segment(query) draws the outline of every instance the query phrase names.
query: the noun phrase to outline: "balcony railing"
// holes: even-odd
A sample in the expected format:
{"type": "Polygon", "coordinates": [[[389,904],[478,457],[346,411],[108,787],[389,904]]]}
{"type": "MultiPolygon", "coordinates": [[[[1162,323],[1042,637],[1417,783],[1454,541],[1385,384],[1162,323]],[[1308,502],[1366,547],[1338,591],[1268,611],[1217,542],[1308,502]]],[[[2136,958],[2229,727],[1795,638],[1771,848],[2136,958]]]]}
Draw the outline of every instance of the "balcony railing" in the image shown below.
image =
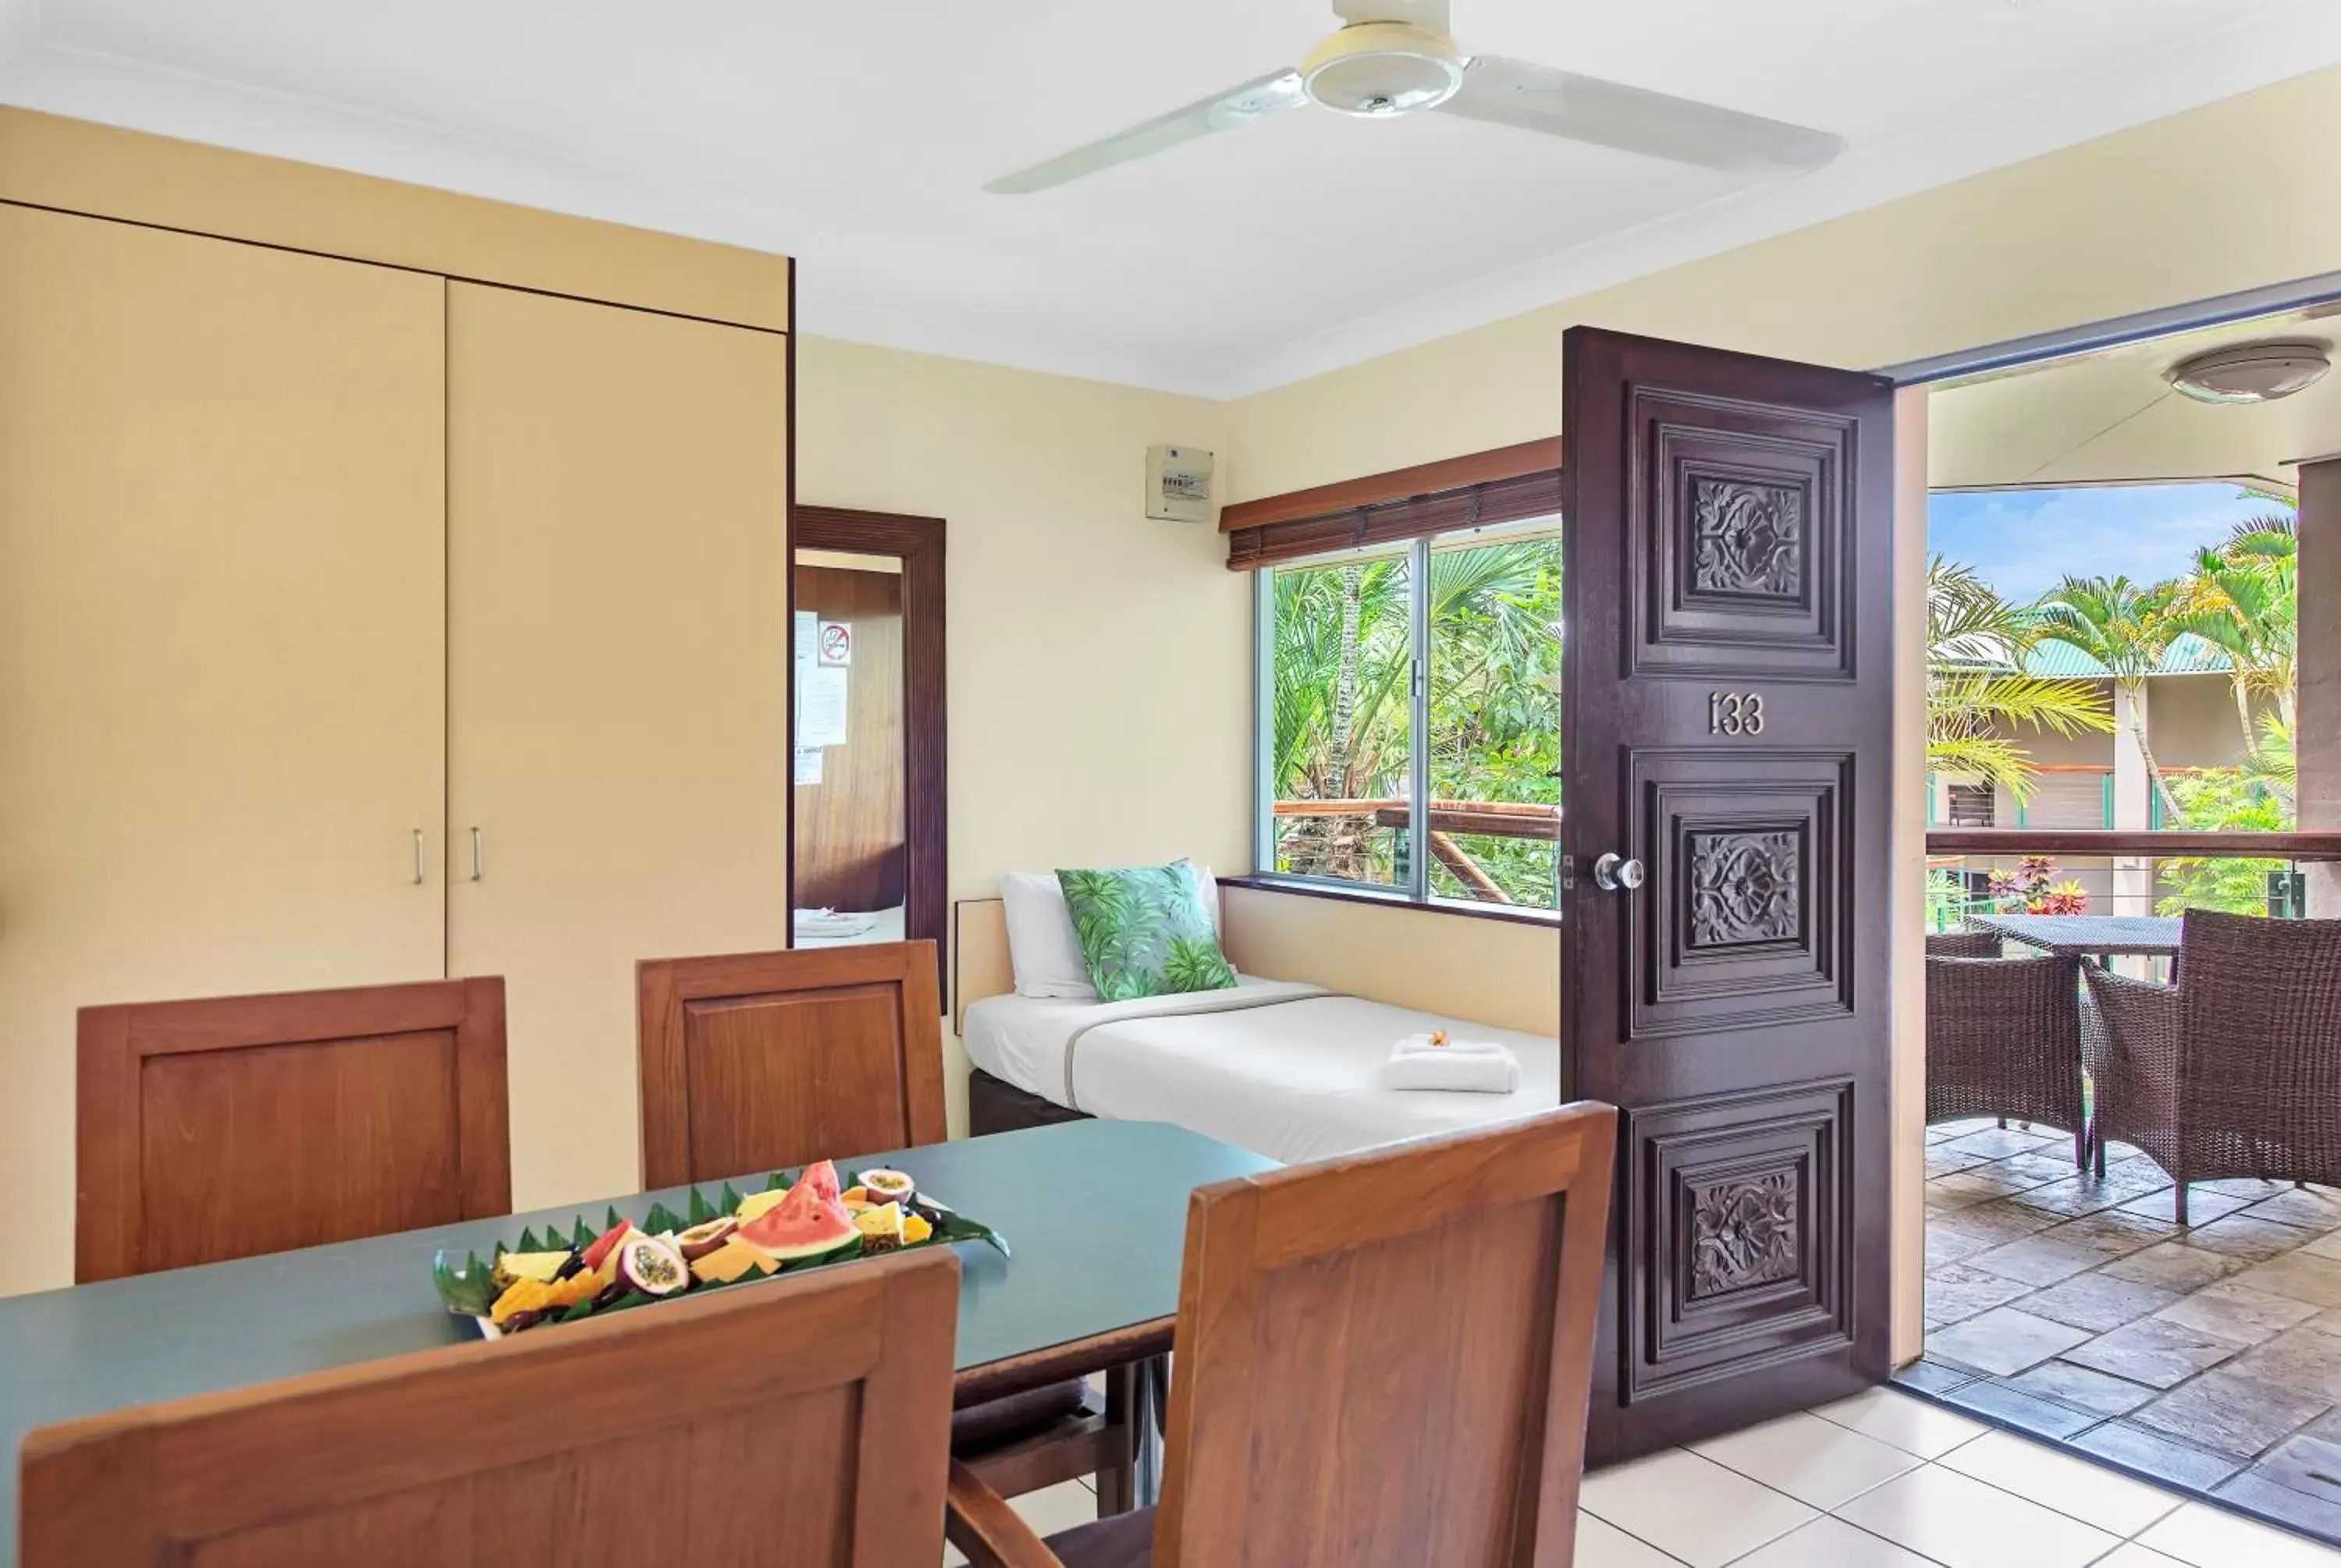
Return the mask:
{"type": "Polygon", "coordinates": [[[1973,912],[2033,912],[2139,915],[2172,913],[2184,907],[2206,907],[2290,918],[2306,915],[2306,865],[2341,861],[2341,833],[1937,828],[1927,832],[1928,928],[1948,928],[1973,912]],[[2028,901],[2008,887],[2009,877],[2027,858],[2054,861],[2047,894],[2028,901]]]}
{"type": "MultiPolygon", "coordinates": [[[[1562,817],[1559,807],[1529,803],[1433,799],[1428,805],[1425,842],[1430,856],[1453,875],[1475,901],[1509,905],[1515,901],[1458,840],[1473,836],[1558,842],[1562,817]]],[[[1362,819],[1380,829],[1403,830],[1411,824],[1410,803],[1395,799],[1336,799],[1275,801],[1272,813],[1281,819],[1342,817],[1362,819]]]]}

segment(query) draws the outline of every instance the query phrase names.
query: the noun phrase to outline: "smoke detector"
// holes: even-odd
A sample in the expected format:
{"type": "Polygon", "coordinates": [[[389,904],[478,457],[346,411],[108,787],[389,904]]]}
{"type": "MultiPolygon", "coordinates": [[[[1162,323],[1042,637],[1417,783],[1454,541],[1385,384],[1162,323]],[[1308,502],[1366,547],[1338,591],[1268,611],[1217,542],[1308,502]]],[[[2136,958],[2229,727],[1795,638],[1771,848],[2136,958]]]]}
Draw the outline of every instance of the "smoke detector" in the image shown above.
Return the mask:
{"type": "Polygon", "coordinates": [[[2177,391],[2203,402],[2232,404],[2262,402],[2292,395],[2319,382],[2330,368],[2327,345],[2313,342],[2286,342],[2241,345],[2211,351],[2180,362],[2166,373],[2177,391]]]}

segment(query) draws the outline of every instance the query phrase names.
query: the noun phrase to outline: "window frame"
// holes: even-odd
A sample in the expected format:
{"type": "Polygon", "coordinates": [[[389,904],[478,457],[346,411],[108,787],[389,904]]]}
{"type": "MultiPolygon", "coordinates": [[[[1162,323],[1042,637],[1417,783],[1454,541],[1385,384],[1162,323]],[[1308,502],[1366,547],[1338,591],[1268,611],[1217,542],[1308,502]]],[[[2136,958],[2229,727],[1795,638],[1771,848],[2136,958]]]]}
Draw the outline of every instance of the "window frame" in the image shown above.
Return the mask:
{"type": "MultiPolygon", "coordinates": [[[[1519,522],[1539,519],[1478,525],[1269,563],[1252,570],[1252,874],[1241,878],[1221,878],[1241,886],[1545,926],[1559,923],[1561,896],[1567,888],[1565,843],[1555,846],[1563,861],[1551,908],[1453,898],[1433,893],[1426,833],[1430,787],[1431,557],[1443,542],[1452,547],[1474,535],[1518,533],[1519,522]],[[1408,572],[1410,620],[1408,876],[1405,884],[1353,881],[1278,870],[1272,728],[1275,644],[1274,572],[1336,566],[1350,556],[1387,557],[1398,553],[1390,546],[1402,542],[1408,572]]],[[[1558,527],[1558,514],[1548,514],[1550,526],[1558,527]]]]}

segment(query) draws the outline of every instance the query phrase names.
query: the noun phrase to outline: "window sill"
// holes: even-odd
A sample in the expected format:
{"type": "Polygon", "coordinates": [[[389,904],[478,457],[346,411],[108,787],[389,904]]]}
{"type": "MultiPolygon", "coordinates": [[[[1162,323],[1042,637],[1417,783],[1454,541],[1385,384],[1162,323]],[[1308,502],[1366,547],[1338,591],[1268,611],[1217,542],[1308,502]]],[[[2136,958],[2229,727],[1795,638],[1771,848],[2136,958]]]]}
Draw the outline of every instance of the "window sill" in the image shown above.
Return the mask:
{"type": "Polygon", "coordinates": [[[1513,906],[1479,905],[1447,901],[1418,902],[1405,893],[1395,889],[1362,886],[1350,887],[1272,874],[1220,877],[1220,885],[1257,891],[1292,895],[1506,923],[1558,928],[1561,922],[1559,912],[1513,906]]]}

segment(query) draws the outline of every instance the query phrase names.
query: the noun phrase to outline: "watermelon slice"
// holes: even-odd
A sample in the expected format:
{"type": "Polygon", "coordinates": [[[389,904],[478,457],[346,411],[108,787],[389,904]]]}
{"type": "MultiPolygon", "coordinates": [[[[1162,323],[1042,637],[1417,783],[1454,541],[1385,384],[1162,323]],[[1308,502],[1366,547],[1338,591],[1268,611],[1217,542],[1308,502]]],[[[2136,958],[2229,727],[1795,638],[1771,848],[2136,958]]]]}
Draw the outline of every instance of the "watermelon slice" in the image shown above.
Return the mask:
{"type": "Polygon", "coordinates": [[[809,1170],[778,1206],[740,1226],[734,1236],[785,1262],[812,1259],[860,1245],[860,1233],[837,1196],[835,1172],[825,1161],[809,1170]],[[816,1172],[826,1172],[828,1191],[814,1178],[816,1172]]]}
{"type": "Polygon", "coordinates": [[[599,1270],[603,1261],[633,1227],[630,1222],[621,1219],[590,1245],[583,1254],[582,1265],[588,1270],[599,1270]]]}
{"type": "Polygon", "coordinates": [[[841,1198],[841,1182],[832,1161],[824,1159],[807,1166],[792,1190],[809,1187],[819,1193],[822,1199],[834,1202],[841,1198]]]}

